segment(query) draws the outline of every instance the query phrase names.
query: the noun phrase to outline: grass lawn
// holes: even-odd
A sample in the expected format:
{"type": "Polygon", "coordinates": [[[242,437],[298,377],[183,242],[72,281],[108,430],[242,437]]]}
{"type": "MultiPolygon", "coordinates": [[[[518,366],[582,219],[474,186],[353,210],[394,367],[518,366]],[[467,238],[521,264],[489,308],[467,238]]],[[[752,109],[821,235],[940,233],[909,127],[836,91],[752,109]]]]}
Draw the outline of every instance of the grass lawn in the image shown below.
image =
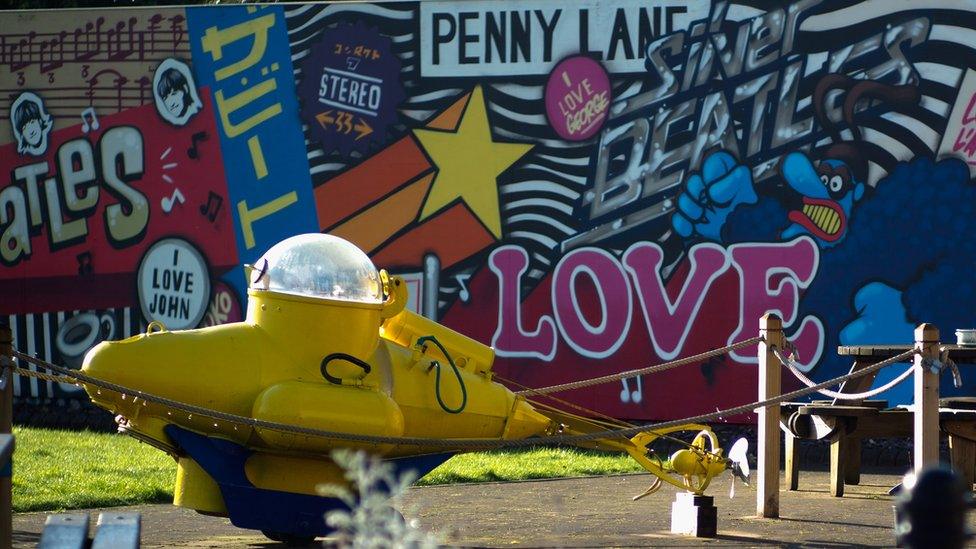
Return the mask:
{"type": "MultiPolygon", "coordinates": [[[[15,512],[40,511],[57,511],[70,509],[167,502],[171,501],[176,468],[174,460],[162,452],[126,436],[100,433],[64,431],[15,427],[16,449],[14,458],[13,503],[15,512]]],[[[641,471],[640,467],[628,456],[562,448],[531,449],[463,454],[454,457],[419,481],[419,485],[579,476],[641,471]]]]}
{"type": "Polygon", "coordinates": [[[14,427],[15,447],[13,470],[13,507],[15,512],[57,510],[171,501],[176,468],[175,461],[166,454],[126,436],[99,433],[67,431],[14,427]]]}
{"type": "Polygon", "coordinates": [[[457,455],[418,481],[416,485],[429,485],[474,482],[501,481],[611,474],[643,471],[636,461],[623,454],[614,454],[570,448],[530,448],[463,454],[457,455]]]}

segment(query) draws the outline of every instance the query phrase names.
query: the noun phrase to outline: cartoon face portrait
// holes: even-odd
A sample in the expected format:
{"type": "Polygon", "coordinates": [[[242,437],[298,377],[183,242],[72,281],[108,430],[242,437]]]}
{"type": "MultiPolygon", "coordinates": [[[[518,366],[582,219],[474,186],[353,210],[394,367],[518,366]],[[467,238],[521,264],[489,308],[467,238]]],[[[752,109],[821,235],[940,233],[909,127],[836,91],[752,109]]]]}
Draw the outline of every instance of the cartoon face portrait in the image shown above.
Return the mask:
{"type": "Polygon", "coordinates": [[[15,99],[11,107],[11,125],[18,148],[19,154],[29,154],[35,156],[41,156],[46,152],[48,144],[48,135],[53,125],[52,117],[45,111],[42,99],[32,92],[23,92],[15,99]]]}
{"type": "Polygon", "coordinates": [[[190,69],[185,63],[174,58],[168,58],[160,63],[154,74],[153,86],[156,109],[162,118],[173,125],[184,126],[202,107],[190,69]]]}

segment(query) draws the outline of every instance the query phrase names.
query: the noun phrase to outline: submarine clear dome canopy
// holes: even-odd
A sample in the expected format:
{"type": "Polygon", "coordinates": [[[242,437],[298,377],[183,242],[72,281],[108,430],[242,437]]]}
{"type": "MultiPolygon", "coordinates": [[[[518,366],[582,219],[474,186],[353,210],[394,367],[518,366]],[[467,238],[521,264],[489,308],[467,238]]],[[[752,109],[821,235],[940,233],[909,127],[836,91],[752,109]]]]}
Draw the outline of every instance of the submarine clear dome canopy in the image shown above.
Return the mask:
{"type": "Polygon", "coordinates": [[[378,270],[367,255],[355,245],[339,237],[318,233],[311,233],[294,236],[280,242],[268,250],[255,264],[250,276],[250,288],[260,290],[267,290],[316,298],[323,298],[369,304],[383,303],[382,287],[378,270]]]}

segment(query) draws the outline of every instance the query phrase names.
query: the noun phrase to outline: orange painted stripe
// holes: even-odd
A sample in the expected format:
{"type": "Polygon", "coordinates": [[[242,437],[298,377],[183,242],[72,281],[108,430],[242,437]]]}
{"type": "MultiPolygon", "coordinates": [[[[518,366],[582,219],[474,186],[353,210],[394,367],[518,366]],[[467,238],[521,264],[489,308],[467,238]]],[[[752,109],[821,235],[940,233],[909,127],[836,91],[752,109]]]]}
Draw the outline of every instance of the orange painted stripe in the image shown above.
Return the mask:
{"type": "Polygon", "coordinates": [[[456,131],[463,113],[470,99],[471,93],[469,92],[460,98],[454,103],[435,117],[435,118],[426,125],[426,129],[442,130],[449,131],[456,131]]]}
{"type": "Polygon", "coordinates": [[[374,263],[379,267],[384,268],[406,267],[418,268],[425,254],[434,253],[439,257],[442,270],[447,268],[494,243],[495,239],[463,203],[458,203],[430,218],[415,228],[385,245],[372,255],[374,263]]]}
{"type": "Polygon", "coordinates": [[[341,237],[355,244],[368,253],[379,247],[393,235],[405,227],[417,218],[425,196],[434,178],[435,173],[430,173],[354,217],[330,230],[330,234],[341,237]]]}
{"type": "Polygon", "coordinates": [[[412,136],[406,136],[357,166],[327,181],[314,189],[315,203],[321,230],[327,231],[342,221],[358,213],[361,209],[414,180],[425,171],[430,170],[431,166],[423,152],[412,136]]]}

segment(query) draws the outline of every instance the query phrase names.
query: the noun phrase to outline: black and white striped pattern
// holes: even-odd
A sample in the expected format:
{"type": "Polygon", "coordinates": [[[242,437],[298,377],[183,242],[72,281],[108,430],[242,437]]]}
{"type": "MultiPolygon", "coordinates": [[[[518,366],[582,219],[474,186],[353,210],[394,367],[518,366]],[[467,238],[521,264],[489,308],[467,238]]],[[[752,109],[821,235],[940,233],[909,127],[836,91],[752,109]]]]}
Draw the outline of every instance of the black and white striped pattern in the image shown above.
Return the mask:
{"type": "MultiPolygon", "coordinates": [[[[93,314],[98,317],[109,315],[114,321],[114,328],[113,340],[123,339],[145,330],[145,326],[141,324],[141,315],[130,308],[115,308],[97,311],[61,311],[57,312],[6,316],[6,320],[12,332],[14,348],[19,351],[59,365],[66,365],[56,343],[59,330],[68,319],[79,314],[93,314]]],[[[56,383],[32,377],[15,375],[13,379],[14,396],[23,399],[39,399],[70,398],[79,396],[81,389],[73,386],[62,387],[56,383]]],[[[21,363],[15,358],[18,367],[37,371],[37,367],[32,364],[21,363]]]]}
{"type": "MultiPolygon", "coordinates": [[[[803,20],[797,32],[793,54],[806,56],[806,70],[800,85],[801,95],[807,106],[797,114],[797,118],[813,115],[809,100],[816,82],[828,72],[827,65],[828,53],[839,51],[871,36],[917,18],[926,18],[929,25],[927,40],[903,51],[919,77],[918,86],[922,96],[919,105],[894,109],[887,106],[866,111],[856,116],[855,120],[868,144],[867,149],[869,164],[868,183],[873,186],[898,162],[918,156],[932,156],[938,151],[961,80],[967,68],[976,66],[976,4],[968,0],[862,0],[835,0],[822,3],[810,16],[803,20]]],[[[740,0],[729,11],[756,14],[764,2],[740,0]]],[[[830,143],[821,132],[817,144],[830,143]]],[[[889,55],[884,51],[881,61],[886,60],[889,55]]],[[[854,71],[851,76],[858,79],[858,72],[854,71]]]]}
{"type": "MultiPolygon", "coordinates": [[[[519,164],[506,172],[498,181],[505,243],[524,247],[530,256],[527,288],[550,272],[559,255],[559,243],[579,231],[579,222],[574,214],[583,192],[590,184],[593,142],[569,143],[558,138],[547,123],[543,99],[544,79],[527,83],[482,83],[495,141],[531,143],[536,145],[519,164]]],[[[322,30],[339,22],[364,21],[392,39],[394,50],[402,62],[401,80],[408,98],[399,106],[400,124],[391,130],[391,141],[422,125],[473,88],[475,83],[419,79],[418,5],[414,3],[368,4],[349,3],[324,6],[299,6],[285,8],[296,78],[301,79],[301,61],[316,42],[322,30]]],[[[306,141],[313,185],[320,185],[360,160],[342,158],[337,153],[325,154],[316,144],[306,141]]],[[[614,97],[629,96],[640,92],[643,86],[632,79],[614,79],[614,97]]],[[[448,305],[460,290],[453,277],[442,277],[440,306],[448,305]]],[[[485,262],[478,258],[453,273],[470,272],[485,262]]]]}
{"type": "Polygon", "coordinates": [[[907,57],[919,74],[919,89],[923,97],[919,105],[860,119],[865,139],[871,142],[869,181],[873,185],[898,162],[917,156],[931,156],[937,151],[958,91],[958,86],[967,67],[976,67],[976,5],[971,2],[943,2],[926,4],[938,5],[940,9],[918,10],[927,2],[918,2],[901,5],[913,10],[884,14],[885,4],[869,2],[838,9],[810,19],[801,29],[800,39],[827,46],[873,28],[875,33],[887,25],[922,15],[930,20],[930,27],[928,39],[908,52],[907,57]],[[874,15],[869,20],[862,17],[874,15]]]}
{"type": "MultiPolygon", "coordinates": [[[[828,54],[916,17],[928,17],[930,25],[928,40],[906,52],[920,78],[919,87],[923,96],[920,105],[887,112],[866,111],[856,118],[868,145],[870,185],[876,183],[897,162],[921,155],[932,156],[938,148],[965,68],[976,67],[976,4],[969,0],[866,0],[833,0],[813,9],[798,30],[793,55],[806,56],[807,64],[800,85],[801,103],[796,119],[814,116],[810,96],[818,79],[827,73],[828,54]]],[[[560,257],[559,243],[591,227],[581,197],[592,184],[597,139],[582,143],[570,143],[557,138],[545,119],[544,78],[501,82],[496,78],[482,82],[495,140],[536,144],[535,149],[498,181],[505,243],[523,246],[530,255],[527,290],[548,273],[560,257]]],[[[402,63],[401,80],[408,98],[399,107],[400,122],[390,130],[390,141],[417,128],[472,88],[473,82],[419,78],[419,4],[405,2],[376,4],[348,3],[286,6],[286,17],[296,78],[302,78],[300,64],[325,28],[343,22],[363,21],[392,39],[394,51],[402,63]]],[[[363,159],[324,152],[314,143],[306,142],[314,186],[320,185],[363,159]]],[[[673,242],[665,221],[643,228],[640,240],[658,240],[669,252],[669,264],[681,253],[681,244],[673,242]]],[[[649,79],[629,76],[611,78],[615,102],[650,89],[649,79]]],[[[740,0],[730,3],[727,20],[740,21],[763,14],[770,4],[759,0],[740,0]]],[[[440,294],[442,307],[452,302],[459,290],[452,276],[443,276],[440,294]]],[[[485,262],[480,256],[457,269],[469,273],[485,262]]],[[[810,141],[820,146],[830,142],[819,128],[810,141]]]]}
{"type": "MultiPolygon", "coordinates": [[[[812,116],[811,94],[818,79],[827,73],[828,55],[919,16],[928,19],[928,39],[904,53],[919,77],[920,104],[892,111],[867,110],[856,117],[863,135],[869,142],[869,184],[877,183],[896,162],[919,156],[933,156],[940,146],[962,77],[968,68],[976,67],[976,2],[969,0],[830,0],[813,9],[800,25],[791,55],[806,57],[806,67],[801,81],[798,119],[812,116]]],[[[505,243],[525,247],[530,257],[528,280],[522,283],[527,291],[551,271],[561,255],[560,243],[590,227],[582,197],[592,188],[597,138],[580,144],[559,140],[546,122],[543,97],[545,77],[504,80],[496,77],[482,82],[494,140],[535,144],[531,152],[498,180],[505,243]]],[[[419,78],[419,4],[414,2],[376,3],[345,2],[329,4],[292,4],[284,7],[296,80],[302,79],[302,62],[327,27],[360,21],[388,36],[401,63],[401,81],[407,96],[399,108],[399,122],[387,130],[389,143],[421,126],[473,88],[475,81],[419,78]]],[[[7,316],[17,349],[57,363],[61,357],[55,344],[59,327],[69,318],[87,311],[66,311],[7,316]]],[[[363,160],[362,156],[343,157],[306,140],[313,185],[320,185],[363,160]]],[[[53,383],[19,376],[14,379],[15,394],[22,398],[57,398],[71,394],[53,383]]],[[[472,258],[440,278],[440,307],[453,303],[460,289],[454,275],[469,274],[484,265],[484,256],[472,258]]],[[[109,313],[116,322],[115,340],[143,330],[138,310],[126,308],[94,312],[99,316],[109,313]]],[[[653,85],[648,78],[635,75],[611,77],[615,102],[646,91],[653,85]]],[[[771,4],[763,0],[740,0],[730,3],[727,19],[734,22],[762,15],[771,4]]],[[[671,240],[664,222],[642,230],[637,239],[658,241],[671,251],[669,262],[682,252],[671,240]]],[[[830,142],[820,128],[810,141],[820,146],[830,142]]]]}

